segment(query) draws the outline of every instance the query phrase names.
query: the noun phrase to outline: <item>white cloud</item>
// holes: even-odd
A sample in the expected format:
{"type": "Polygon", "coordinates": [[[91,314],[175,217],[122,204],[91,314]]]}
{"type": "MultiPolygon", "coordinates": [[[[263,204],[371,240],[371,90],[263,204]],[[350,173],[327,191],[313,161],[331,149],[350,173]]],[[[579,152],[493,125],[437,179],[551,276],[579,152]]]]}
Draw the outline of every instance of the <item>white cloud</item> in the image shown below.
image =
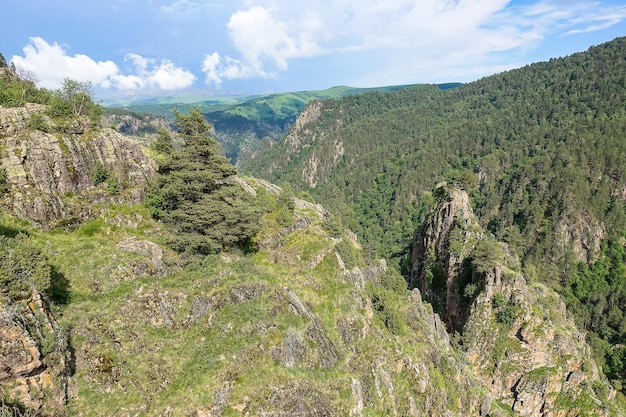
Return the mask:
{"type": "Polygon", "coordinates": [[[30,44],[23,48],[24,56],[13,56],[12,61],[17,67],[34,72],[40,80],[40,86],[47,88],[58,88],[65,77],[80,81],[90,81],[96,84],[106,83],[109,78],[118,72],[117,65],[111,61],[95,61],[87,56],[79,54],[72,56],[67,55],[61,46],[55,43],[51,45],[41,38],[33,37],[30,44]]]}
{"type": "Polygon", "coordinates": [[[289,60],[297,58],[312,57],[321,54],[322,50],[317,42],[317,33],[321,25],[315,15],[305,13],[289,22],[284,21],[274,14],[272,9],[261,6],[253,6],[246,10],[236,11],[231,17],[227,25],[228,32],[235,47],[241,55],[241,60],[228,56],[221,57],[217,52],[206,56],[202,67],[208,82],[212,82],[218,87],[223,79],[240,79],[256,77],[269,78],[275,76],[276,72],[287,70],[289,60]]]}
{"type": "Polygon", "coordinates": [[[189,13],[191,11],[196,10],[199,6],[199,4],[195,2],[187,0],[177,0],[172,3],[161,7],[161,11],[168,14],[174,14],[176,15],[189,13]]]}
{"type": "Polygon", "coordinates": [[[50,45],[43,38],[33,37],[30,44],[23,48],[25,56],[13,56],[12,61],[16,66],[34,72],[40,81],[39,86],[47,88],[59,88],[64,78],[69,78],[79,81],[90,81],[96,86],[104,88],[133,89],[156,88],[164,90],[182,89],[192,85],[196,77],[190,72],[178,67],[170,61],[165,59],[157,64],[155,60],[146,58],[136,54],[126,54],[125,61],[131,64],[132,70],[131,74],[123,74],[115,63],[111,61],[96,61],[86,55],[78,54],[72,56],[67,54],[63,48],[56,43],[50,45]]]}
{"type": "Polygon", "coordinates": [[[182,89],[190,86],[194,81],[196,77],[188,71],[178,67],[170,61],[166,60],[162,60],[162,62],[150,72],[146,73],[148,82],[148,85],[155,86],[163,90],[167,90],[182,89]]]}
{"type": "Polygon", "coordinates": [[[377,53],[372,69],[379,68],[378,74],[372,73],[373,79],[387,73],[391,77],[395,69],[408,75],[412,71],[414,75],[407,82],[423,79],[430,71],[443,68],[445,64],[469,75],[473,71],[478,74],[491,66],[495,71],[507,66],[494,58],[498,54],[514,52],[520,54],[536,46],[547,36],[558,36],[604,29],[626,19],[626,7],[607,5],[601,2],[584,0],[539,0],[533,3],[520,5],[509,0],[322,0],[312,2],[294,2],[290,0],[246,0],[244,8],[233,13],[227,25],[228,33],[237,53],[230,56],[221,56],[219,51],[206,57],[203,67],[208,82],[219,86],[223,79],[260,77],[267,78],[287,69],[289,62],[295,59],[330,54],[338,54],[338,60],[346,59],[347,54],[377,53]]]}
{"type": "Polygon", "coordinates": [[[158,65],[155,65],[156,60],[143,57],[143,56],[131,53],[125,56],[125,62],[129,62],[134,68],[133,74],[127,75],[117,74],[112,77],[113,82],[118,88],[127,90],[140,89],[157,88],[163,90],[173,90],[186,88],[192,85],[196,77],[190,72],[177,67],[171,61],[163,59],[158,65]]]}

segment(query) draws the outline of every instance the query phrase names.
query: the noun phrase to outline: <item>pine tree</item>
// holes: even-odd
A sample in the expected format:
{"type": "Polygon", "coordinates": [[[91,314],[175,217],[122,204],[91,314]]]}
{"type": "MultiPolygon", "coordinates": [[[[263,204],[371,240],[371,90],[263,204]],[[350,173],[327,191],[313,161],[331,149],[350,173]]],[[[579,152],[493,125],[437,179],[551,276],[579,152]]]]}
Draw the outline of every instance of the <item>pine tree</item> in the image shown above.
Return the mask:
{"type": "Polygon", "coordinates": [[[186,115],[175,111],[175,123],[178,128],[183,144],[180,151],[171,153],[159,168],[157,178],[146,194],[146,203],[155,218],[160,219],[170,227],[175,237],[171,239],[170,244],[175,250],[182,252],[206,254],[216,252],[225,248],[245,244],[258,230],[258,214],[252,197],[237,184],[229,180],[237,173],[235,167],[229,163],[219,145],[211,134],[212,128],[198,109],[193,109],[186,115]]]}

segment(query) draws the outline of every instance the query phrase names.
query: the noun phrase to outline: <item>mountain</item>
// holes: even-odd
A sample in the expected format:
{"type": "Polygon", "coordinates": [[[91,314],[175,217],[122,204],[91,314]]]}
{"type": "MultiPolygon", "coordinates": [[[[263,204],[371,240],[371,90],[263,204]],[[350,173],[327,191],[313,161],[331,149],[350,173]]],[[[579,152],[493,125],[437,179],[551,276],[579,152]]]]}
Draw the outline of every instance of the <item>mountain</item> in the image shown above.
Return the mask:
{"type": "MultiPolygon", "coordinates": [[[[209,100],[205,97],[175,97],[148,99],[124,104],[124,108],[135,113],[152,114],[173,119],[173,109],[186,112],[191,108],[199,108],[207,120],[215,126],[218,141],[223,145],[227,156],[233,164],[237,164],[250,158],[259,147],[270,146],[279,140],[294,122],[297,116],[311,100],[337,99],[342,97],[361,94],[371,91],[379,91],[384,92],[400,90],[411,86],[400,85],[372,88],[357,88],[345,86],[337,86],[324,90],[252,95],[248,96],[234,96],[214,97],[209,100]]],[[[440,89],[450,89],[458,87],[459,83],[439,84],[440,89]]]]}
{"type": "MultiPolygon", "coordinates": [[[[5,289],[0,294],[0,324],[2,411],[16,415],[127,415],[301,415],[305,416],[430,415],[619,415],[623,413],[608,383],[597,370],[581,335],[562,314],[557,295],[541,285],[527,285],[514,258],[503,251],[501,256],[477,255],[487,233],[476,224],[466,192],[443,189],[415,240],[436,243],[437,250],[415,251],[415,283],[460,244],[456,260],[448,259],[449,269],[475,258],[474,290],[461,339],[446,332],[451,315],[442,310],[428,288],[406,290],[406,281],[383,260],[365,254],[354,234],[344,228],[321,206],[292,196],[269,182],[242,177],[238,180],[264,210],[252,252],[230,250],[199,257],[176,253],[165,244],[171,232],[165,224],[158,222],[134,199],[155,171],[141,147],[108,128],[73,129],[53,135],[27,127],[45,107],[22,108],[0,109],[2,120],[22,120],[3,124],[5,182],[10,186],[2,198],[0,274],[5,289]],[[26,200],[27,195],[38,195],[42,202],[59,201],[61,210],[81,201],[82,218],[70,211],[42,210],[56,216],[44,223],[37,210],[21,210],[13,202],[26,200]],[[115,191],[105,182],[97,183],[99,162],[109,177],[126,175],[115,191]],[[60,174],[50,176],[30,165],[38,145],[49,148],[36,163],[60,174]],[[451,230],[463,223],[463,239],[453,242],[451,230]],[[127,142],[133,154],[119,153],[120,141],[127,142]],[[24,156],[17,165],[9,163],[19,154],[24,156]],[[91,185],[84,186],[82,178],[91,178],[91,185]],[[422,295],[432,300],[432,306],[422,301],[422,295]],[[70,151],[83,145],[83,153],[70,151]],[[20,138],[20,147],[10,145],[20,138]]],[[[467,275],[450,273],[452,282],[467,275]]],[[[59,127],[49,119],[51,132],[59,127]]]]}
{"type": "Polygon", "coordinates": [[[619,389],[626,374],[624,359],[626,292],[624,244],[626,237],[626,144],[623,133],[626,120],[623,104],[626,100],[626,38],[619,38],[583,52],[491,76],[447,91],[424,85],[388,93],[373,92],[332,101],[311,101],[282,141],[239,168],[244,172],[280,183],[288,183],[298,192],[310,194],[332,212],[340,214],[343,224],[354,230],[372,253],[386,258],[407,275],[411,268],[410,252],[416,226],[433,204],[435,185],[443,180],[467,189],[480,226],[508,245],[519,258],[526,276],[560,292],[581,329],[586,331],[600,365],[619,389]]]}
{"type": "MultiPolygon", "coordinates": [[[[414,97],[396,105],[409,115],[428,96],[433,104],[447,94],[433,86],[333,100],[331,105],[360,102],[358,113],[326,111],[328,103],[313,100],[295,123],[287,140],[293,150],[271,165],[303,159],[300,147],[315,155],[317,143],[305,142],[309,129],[319,122],[319,144],[332,135],[334,148],[305,179],[316,184],[307,193],[285,182],[283,188],[264,180],[236,175],[211,134],[211,127],[198,110],[176,114],[176,133],[162,131],[150,146],[99,124],[99,106],[73,107],[73,96],[39,91],[29,84],[1,78],[2,104],[0,120],[0,413],[13,416],[38,415],[358,416],[381,415],[404,416],[543,416],[624,415],[626,407],[615,377],[621,347],[597,331],[589,341],[575,325],[562,297],[574,297],[586,309],[585,295],[603,296],[594,286],[604,280],[610,290],[618,288],[624,267],[619,239],[599,244],[598,253],[579,265],[570,293],[556,293],[526,252],[518,252],[519,239],[500,239],[497,226],[481,217],[483,177],[468,169],[450,173],[451,180],[422,192],[405,222],[412,225],[412,253],[406,260],[405,276],[376,253],[376,247],[347,228],[351,207],[338,200],[323,206],[313,202],[309,194],[330,183],[326,162],[342,167],[347,149],[334,133],[360,120],[355,115],[381,112],[380,124],[393,113],[383,110],[399,97],[414,97]],[[39,100],[38,104],[7,105],[25,95],[39,100]],[[597,355],[598,340],[607,344],[615,355],[597,355]]],[[[390,183],[378,182],[380,200],[404,192],[390,183]]],[[[610,308],[607,319],[616,320],[620,299],[601,304],[610,308]]],[[[411,128],[410,118],[395,119],[392,124],[411,128]]],[[[614,233],[610,221],[601,219],[604,234],[614,233]]],[[[618,330],[607,320],[605,328],[618,330]]]]}
{"type": "Polygon", "coordinates": [[[335,225],[321,206],[288,196],[269,182],[239,178],[242,185],[265,209],[252,253],[234,250],[198,257],[176,253],[165,245],[171,232],[135,200],[148,180],[155,175],[153,163],[137,143],[108,128],[84,125],[84,129],[60,129],[58,122],[47,118],[45,105],[1,109],[4,189],[0,217],[0,349],[1,412],[11,415],[284,415],[367,415],[373,412],[391,415],[465,415],[502,407],[492,402],[453,346],[443,324],[421,300],[419,292],[407,293],[404,280],[381,260],[366,261],[353,234],[335,225]],[[43,118],[52,134],[30,127],[43,118]],[[120,178],[117,190],[100,178],[120,178]],[[71,210],[80,202],[80,212],[71,210]]]}

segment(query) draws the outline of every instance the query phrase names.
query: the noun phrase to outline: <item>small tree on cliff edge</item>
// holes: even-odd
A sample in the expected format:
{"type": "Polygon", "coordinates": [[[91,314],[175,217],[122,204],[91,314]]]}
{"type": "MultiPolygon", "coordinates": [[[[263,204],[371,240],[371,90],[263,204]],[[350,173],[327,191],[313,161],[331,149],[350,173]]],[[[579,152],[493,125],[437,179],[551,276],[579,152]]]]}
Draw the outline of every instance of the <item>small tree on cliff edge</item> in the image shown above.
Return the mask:
{"type": "Polygon", "coordinates": [[[81,82],[67,78],[65,78],[60,89],[53,92],[50,111],[51,115],[59,117],[78,116],[89,116],[93,122],[99,121],[103,111],[102,107],[94,102],[94,94],[92,91],[92,83],[88,81],[81,82]]]}
{"type": "Polygon", "coordinates": [[[166,223],[174,233],[170,244],[176,251],[203,254],[217,252],[227,247],[245,244],[258,230],[258,214],[252,197],[239,186],[227,180],[236,173],[235,167],[229,163],[219,145],[211,134],[212,127],[204,118],[198,109],[191,109],[188,115],[175,111],[175,123],[183,140],[181,151],[171,153],[159,168],[157,176],[152,186],[147,190],[145,201],[154,217],[166,223]]]}

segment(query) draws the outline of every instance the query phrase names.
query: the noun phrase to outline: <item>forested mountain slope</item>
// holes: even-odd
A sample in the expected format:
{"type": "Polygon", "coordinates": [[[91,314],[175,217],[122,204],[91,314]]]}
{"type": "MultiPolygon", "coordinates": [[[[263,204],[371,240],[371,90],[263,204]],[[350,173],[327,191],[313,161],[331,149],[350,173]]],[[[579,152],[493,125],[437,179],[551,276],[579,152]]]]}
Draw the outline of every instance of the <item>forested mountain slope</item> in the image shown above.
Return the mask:
{"type": "MultiPolygon", "coordinates": [[[[270,147],[283,136],[309,102],[315,100],[336,99],[347,96],[362,94],[371,91],[389,92],[411,87],[407,85],[367,88],[357,88],[345,86],[338,86],[323,90],[253,95],[253,96],[220,97],[208,99],[202,98],[176,97],[147,100],[126,104],[125,108],[131,111],[159,115],[173,120],[173,110],[186,111],[192,108],[199,108],[206,118],[216,129],[217,138],[224,148],[227,156],[233,164],[244,162],[255,155],[258,147],[270,147]]],[[[440,89],[448,89],[458,87],[460,83],[439,84],[440,89]]],[[[113,109],[107,109],[107,113],[117,111],[113,109]]]]}
{"type": "Polygon", "coordinates": [[[409,267],[407,254],[418,218],[433,201],[431,192],[439,180],[457,184],[470,191],[479,223],[518,254],[529,277],[557,289],[567,299],[570,310],[576,313],[579,326],[588,331],[601,363],[606,359],[605,369],[615,381],[624,378],[625,339],[626,279],[624,272],[624,251],[626,180],[626,38],[620,38],[580,53],[491,76],[449,91],[423,86],[385,94],[375,93],[310,104],[280,144],[241,169],[253,175],[291,183],[294,189],[307,191],[335,213],[342,213],[342,221],[354,229],[373,252],[409,267]]]}

